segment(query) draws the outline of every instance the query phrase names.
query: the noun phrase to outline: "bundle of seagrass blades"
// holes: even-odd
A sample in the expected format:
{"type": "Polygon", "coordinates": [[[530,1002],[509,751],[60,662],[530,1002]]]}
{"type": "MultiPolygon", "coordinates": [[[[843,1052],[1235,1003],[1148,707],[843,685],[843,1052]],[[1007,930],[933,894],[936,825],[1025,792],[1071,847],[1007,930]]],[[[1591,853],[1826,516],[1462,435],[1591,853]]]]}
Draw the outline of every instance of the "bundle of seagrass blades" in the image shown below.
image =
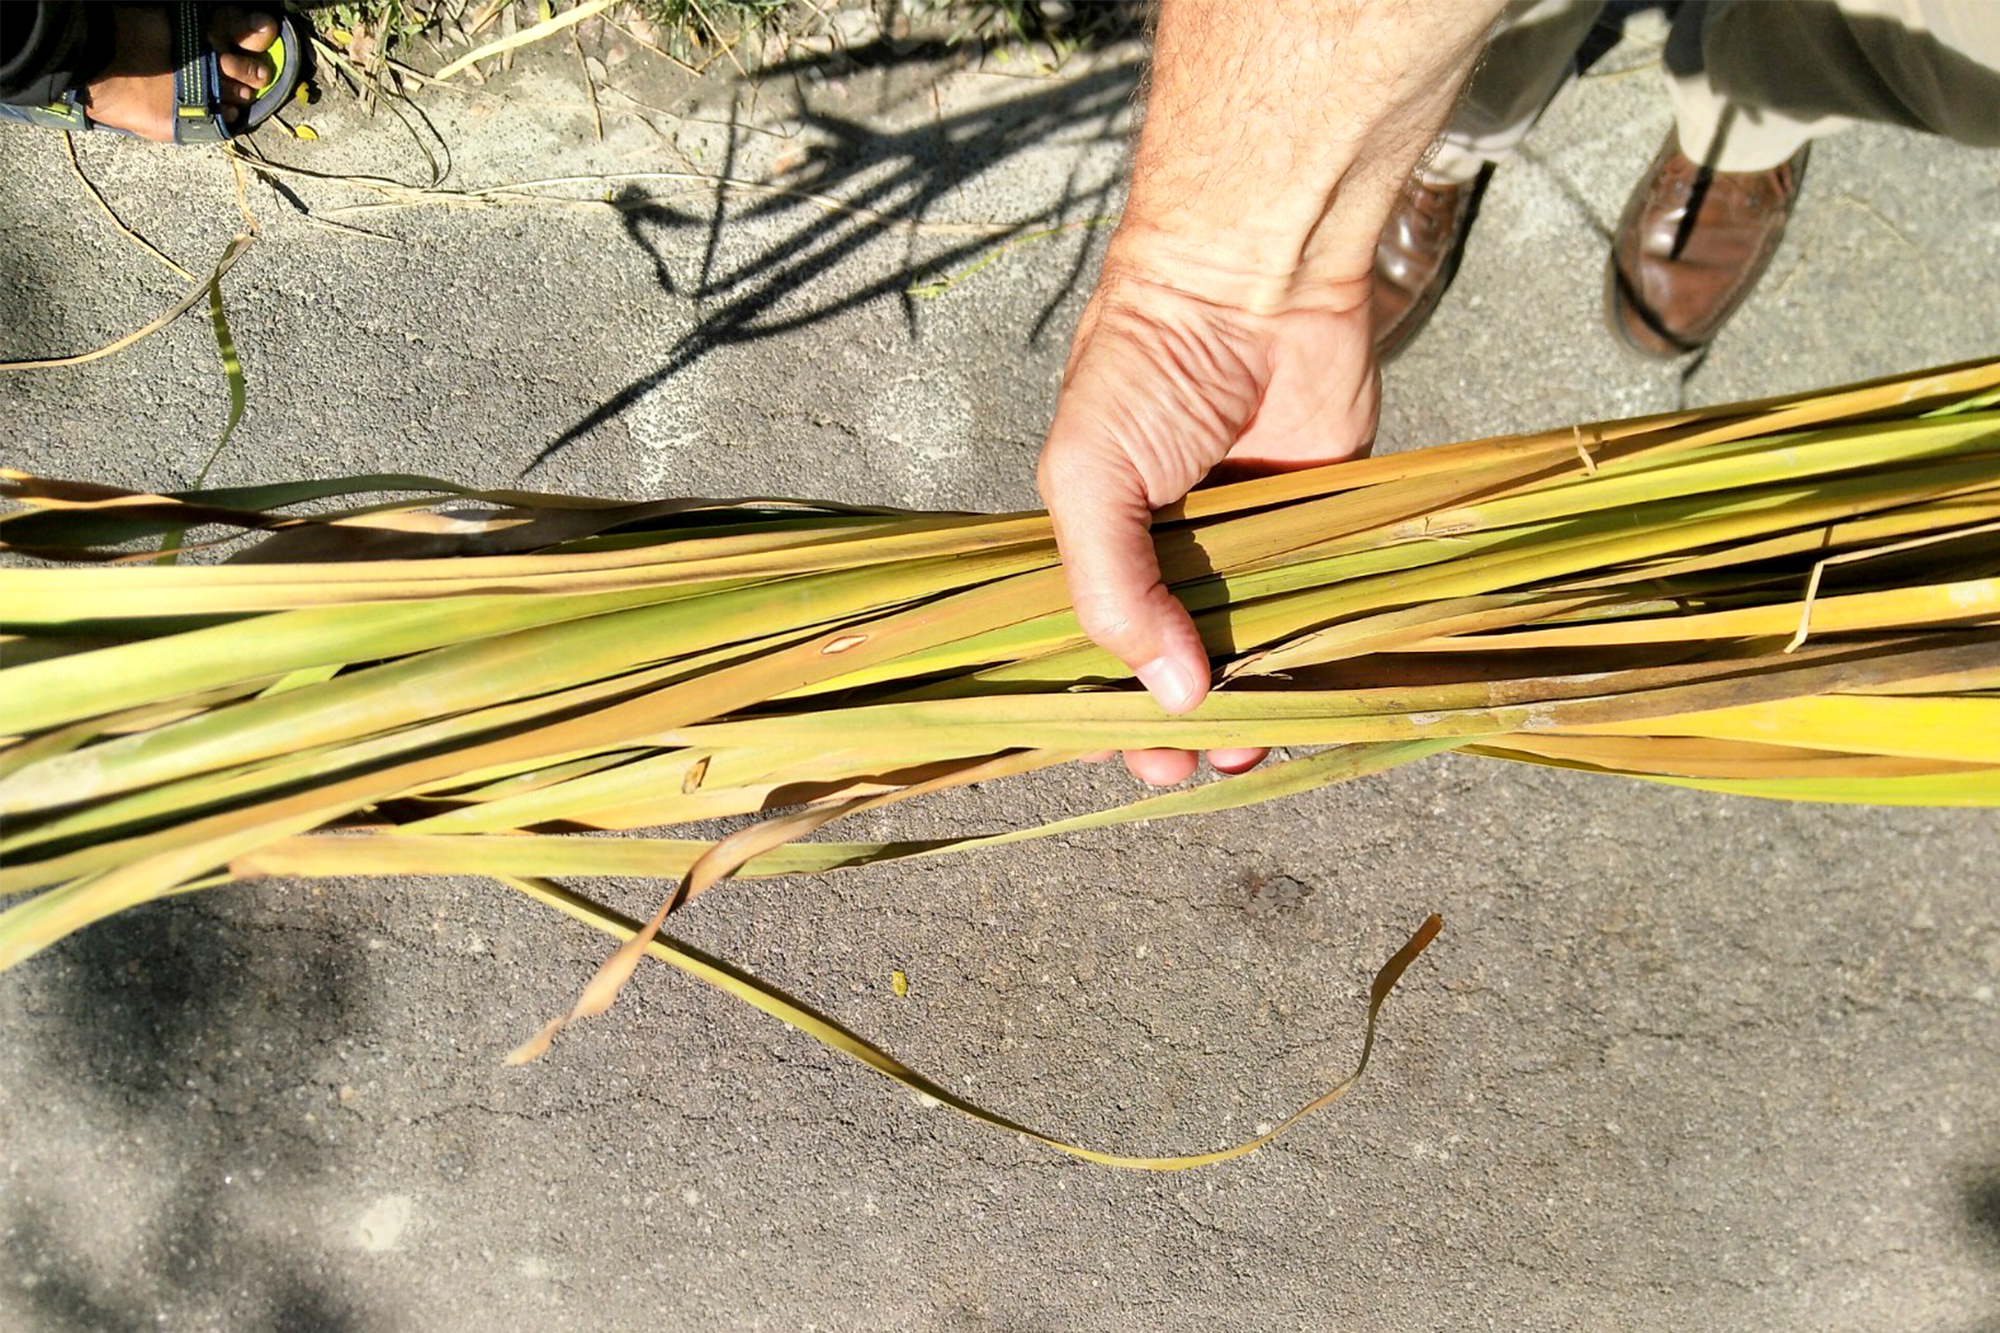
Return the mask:
{"type": "MultiPolygon", "coordinates": [[[[0,968],[122,908],[190,889],[262,876],[485,875],[625,940],[571,1009],[515,1054],[532,1057],[566,1019],[601,1011],[647,952],[724,987],[900,1080],[1008,1130],[1031,1132],[961,1101],[825,1018],[657,933],[668,911],[729,877],[815,872],[1259,802],[1448,751],[1772,798],[1935,805],[2000,805],[2000,359],[1834,391],[1423,450],[1198,491],[1156,521],[1163,571],[1210,645],[1220,687],[1191,715],[1164,716],[1072,618],[1046,516],[911,513],[784,501],[628,503],[464,488],[406,475],[149,495],[6,472],[0,540],[16,556],[0,574],[0,893],[0,968]],[[1119,747],[1323,747],[1252,771],[1044,826],[901,844],[798,841],[842,816],[1119,747]],[[551,881],[562,876],[650,876],[667,882],[654,920],[639,924],[551,881]],[[763,813],[720,843],[660,836],[661,826],[763,813]],[[161,539],[195,560],[161,561],[161,539]]],[[[1171,1158],[1102,1154],[1034,1136],[1096,1161],[1161,1169],[1221,1160],[1269,1140],[1171,1158]]],[[[1375,979],[1363,1063],[1383,996],[1439,927],[1433,917],[1375,979]]]]}

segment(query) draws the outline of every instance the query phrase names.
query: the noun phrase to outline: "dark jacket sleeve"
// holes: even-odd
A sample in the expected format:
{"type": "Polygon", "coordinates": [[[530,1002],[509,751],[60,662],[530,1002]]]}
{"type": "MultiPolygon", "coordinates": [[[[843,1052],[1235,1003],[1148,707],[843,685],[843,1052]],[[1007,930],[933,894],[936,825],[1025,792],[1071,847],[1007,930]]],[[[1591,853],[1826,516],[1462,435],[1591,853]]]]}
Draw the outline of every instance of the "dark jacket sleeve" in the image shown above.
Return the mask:
{"type": "Polygon", "coordinates": [[[0,0],[0,102],[18,105],[40,105],[58,100],[65,91],[82,87],[109,63],[112,52],[112,6],[104,4],[52,2],[48,0],[0,0]]]}

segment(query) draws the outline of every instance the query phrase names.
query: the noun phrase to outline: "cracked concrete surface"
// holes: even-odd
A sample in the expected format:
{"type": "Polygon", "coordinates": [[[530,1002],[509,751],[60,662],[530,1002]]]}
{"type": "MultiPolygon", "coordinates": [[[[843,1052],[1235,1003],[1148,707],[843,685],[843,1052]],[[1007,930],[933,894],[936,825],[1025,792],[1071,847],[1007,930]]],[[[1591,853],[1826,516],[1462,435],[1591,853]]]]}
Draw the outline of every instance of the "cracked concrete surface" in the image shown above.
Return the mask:
{"type": "MultiPolygon", "coordinates": [[[[1207,1328],[2000,1330],[2000,832],[1991,813],[1766,804],[1449,758],[1275,806],[839,876],[738,886],[688,911],[683,935],[816,1003],[952,1086],[1037,1125],[1128,1150],[1200,1148],[1274,1120],[1346,1066],[1371,971],[1428,910],[1449,924],[1389,1008],[1373,1075],[1347,1103],[1242,1163],[1172,1177],[1112,1174],[979,1130],[662,968],[530,1070],[498,1063],[600,958],[597,938],[479,882],[273,883],[130,912],[0,979],[0,1326],[24,1329],[1200,1329],[1207,1328]]],[[[1105,233],[1082,225],[1018,246],[935,298],[905,293],[988,255],[992,239],[939,224],[1079,221],[1115,213],[1135,54],[1114,46],[1041,78],[1019,62],[953,69],[915,60],[767,81],[737,112],[627,58],[610,81],[687,119],[607,107],[598,145],[567,58],[524,58],[506,86],[425,95],[461,186],[576,174],[678,171],[789,181],[926,227],[886,227],[791,199],[652,179],[644,208],[412,208],[341,215],[366,236],[311,223],[261,183],[247,195],[266,233],[225,284],[251,405],[215,481],[402,468],[535,484],[618,495],[789,493],[924,506],[1027,506],[1038,435],[1105,233]]],[[[1601,236],[1668,123],[1641,34],[1562,100],[1490,192],[1461,276],[1427,335],[1389,372],[1385,448],[1834,383],[2000,349],[2000,159],[1882,128],[1821,144],[1791,240],[1759,293],[1691,378],[1626,358],[1600,325],[1601,236]]],[[[145,486],[187,485],[216,439],[226,403],[199,315],[104,363],[4,380],[8,465],[145,486]]],[[[0,357],[84,349],[145,321],[174,298],[176,282],[106,229],[48,135],[2,128],[0,357]]],[[[188,266],[208,265],[238,224],[228,166],[214,156],[91,139],[82,161],[127,220],[188,266]]],[[[1092,768],[960,793],[854,830],[857,838],[1011,825],[1130,796],[1121,774],[1092,768]]],[[[321,141],[270,146],[301,166],[416,178],[423,160],[400,124],[329,104],[311,112],[321,141]]],[[[320,215],[370,194],[303,179],[291,186],[320,215]]],[[[637,906],[641,886],[603,883],[606,898],[637,906]]]]}

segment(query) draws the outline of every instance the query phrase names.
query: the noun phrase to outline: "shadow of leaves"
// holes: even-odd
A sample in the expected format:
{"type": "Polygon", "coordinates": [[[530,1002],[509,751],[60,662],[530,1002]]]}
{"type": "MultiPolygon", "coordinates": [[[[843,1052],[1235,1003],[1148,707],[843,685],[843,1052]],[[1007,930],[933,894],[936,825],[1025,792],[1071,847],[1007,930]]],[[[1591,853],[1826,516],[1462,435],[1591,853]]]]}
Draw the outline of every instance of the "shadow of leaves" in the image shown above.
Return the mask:
{"type": "Polygon", "coordinates": [[[80,1132],[92,1136],[87,1153],[57,1170],[19,1171],[0,1211],[0,1248],[10,1299],[32,1315],[31,1327],[68,1331],[156,1328],[190,1311],[224,1318],[229,1326],[344,1333],[361,1318],[347,1297],[324,1280],[317,1254],[237,1223],[234,1185],[249,1169],[275,1183],[310,1178],[325,1169],[317,1142],[301,1125],[294,1091],[314,1049],[343,1035],[359,966],[353,945],[335,934],[282,925],[204,901],[176,901],[138,907],[73,936],[21,974],[32,1029],[15,1034],[34,1048],[28,1070],[47,1102],[77,1107],[78,1126],[49,1128],[57,1145],[80,1132]],[[143,1236],[135,1252],[115,1238],[134,1225],[143,1236]],[[106,1245],[125,1257],[108,1263],[106,1245]]]}
{"type": "MultiPolygon", "coordinates": [[[[802,112],[802,137],[813,145],[804,162],[783,179],[783,192],[755,196],[720,182],[703,214],[630,190],[618,198],[627,236],[650,258],[663,293],[690,303],[698,322],[668,348],[663,361],[625,385],[542,448],[522,472],[528,473],[719,348],[744,345],[804,330],[876,301],[897,300],[910,338],[919,336],[919,299],[909,289],[954,271],[996,248],[1065,223],[1084,224],[1112,207],[1115,179],[1084,183],[1087,153],[1076,152],[1062,186],[1048,202],[996,229],[931,223],[932,213],[968,183],[1015,161],[1022,153],[1060,141],[1085,147],[1119,139],[1141,68],[1136,59],[1103,67],[1072,79],[1041,81],[1025,96],[977,107],[899,130],[883,131],[838,115],[802,112]],[[903,236],[902,261],[883,273],[880,266],[853,261],[887,233],[903,236]],[[726,253],[731,224],[778,236],[735,262],[726,253]],[[676,277],[675,262],[692,236],[701,238],[692,273],[676,277]],[[831,211],[822,201],[831,197],[844,207],[831,211]]],[[[1088,270],[1091,232],[1079,225],[1068,267],[1025,336],[1032,343],[1043,336],[1062,300],[1088,270]]],[[[718,176],[734,176],[744,140],[732,124],[718,176]]]]}

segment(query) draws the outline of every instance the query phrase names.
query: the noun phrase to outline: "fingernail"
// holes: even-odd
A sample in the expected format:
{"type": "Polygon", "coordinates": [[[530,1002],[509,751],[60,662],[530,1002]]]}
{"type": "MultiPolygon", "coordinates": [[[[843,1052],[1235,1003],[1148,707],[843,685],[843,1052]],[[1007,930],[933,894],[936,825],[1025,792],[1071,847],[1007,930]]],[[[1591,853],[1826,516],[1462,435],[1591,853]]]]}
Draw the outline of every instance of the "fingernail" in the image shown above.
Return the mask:
{"type": "Polygon", "coordinates": [[[1136,668],[1135,673],[1138,679],[1164,708],[1171,712],[1184,712],[1193,707],[1196,701],[1196,683],[1187,668],[1177,661],[1162,656],[1136,668]]]}

